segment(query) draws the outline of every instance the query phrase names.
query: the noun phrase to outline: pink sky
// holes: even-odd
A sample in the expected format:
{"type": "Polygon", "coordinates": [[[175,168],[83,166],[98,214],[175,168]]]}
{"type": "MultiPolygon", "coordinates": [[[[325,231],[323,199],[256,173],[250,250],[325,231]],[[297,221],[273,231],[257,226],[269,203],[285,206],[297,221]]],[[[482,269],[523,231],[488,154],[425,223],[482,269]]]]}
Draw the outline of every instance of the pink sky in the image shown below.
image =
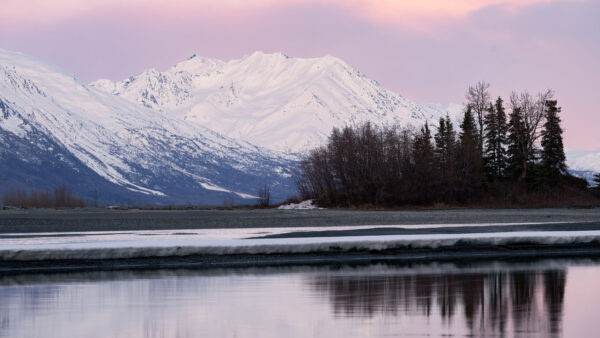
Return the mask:
{"type": "Polygon", "coordinates": [[[281,52],[298,57],[312,57],[330,54],[341,58],[384,86],[418,102],[463,102],[465,89],[470,84],[482,79],[491,83],[492,94],[506,96],[513,90],[528,89],[535,92],[548,88],[553,88],[562,107],[567,148],[600,149],[598,98],[600,91],[600,1],[568,0],[456,0],[404,1],[382,0],[198,0],[0,0],[0,48],[24,52],[55,63],[87,82],[100,78],[122,79],[151,67],[163,70],[194,53],[226,60],[237,58],[254,51],[281,52]]]}

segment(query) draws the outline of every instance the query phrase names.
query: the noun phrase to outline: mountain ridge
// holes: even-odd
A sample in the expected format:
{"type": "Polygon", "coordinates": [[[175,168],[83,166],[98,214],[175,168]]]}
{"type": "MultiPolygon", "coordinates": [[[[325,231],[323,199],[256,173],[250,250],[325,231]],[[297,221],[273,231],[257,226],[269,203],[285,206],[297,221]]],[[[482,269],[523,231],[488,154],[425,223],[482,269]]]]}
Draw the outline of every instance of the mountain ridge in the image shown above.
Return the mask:
{"type": "MultiPolygon", "coordinates": [[[[234,140],[201,126],[191,126],[187,123],[86,85],[58,68],[23,54],[0,50],[0,128],[6,141],[14,136],[29,144],[48,143],[44,160],[57,166],[79,171],[89,169],[111,184],[138,195],[152,196],[155,200],[167,203],[206,203],[217,204],[224,198],[231,196],[239,200],[252,200],[258,187],[270,184],[274,198],[282,199],[290,195],[294,190],[290,172],[295,159],[242,141],[234,140]],[[60,163],[60,159],[51,157],[54,148],[63,149],[79,161],[70,164],[60,163]]],[[[11,184],[29,185],[6,176],[1,178],[4,187],[11,184]]],[[[23,154],[24,166],[28,156],[35,157],[36,150],[28,148],[28,152],[23,154]]],[[[89,196],[92,191],[77,191],[89,196]]],[[[2,157],[11,157],[7,150],[2,157]]],[[[11,147],[6,142],[5,151],[11,147]]]]}
{"type": "MultiPolygon", "coordinates": [[[[201,57],[196,54],[162,72],[151,69],[121,81],[99,80],[91,85],[134,102],[171,114],[190,122],[205,126],[236,139],[243,139],[270,149],[292,153],[300,153],[325,143],[332,128],[369,122],[379,127],[397,124],[419,127],[427,121],[435,128],[438,119],[447,114],[459,124],[464,106],[457,104],[417,104],[383,87],[340,59],[330,55],[314,58],[291,58],[282,53],[269,54],[258,51],[238,59],[226,61],[201,57]],[[242,107],[241,111],[235,108],[237,103],[242,107]],[[292,72],[288,79],[283,75],[292,72]]],[[[574,172],[593,171],[600,172],[600,156],[587,153],[583,156],[576,152],[568,151],[568,165],[574,172]]]]}
{"type": "Polygon", "coordinates": [[[417,104],[383,87],[340,59],[330,55],[318,58],[291,58],[282,53],[266,54],[259,51],[238,59],[224,61],[193,56],[175,65],[163,72],[151,69],[121,81],[100,80],[90,83],[95,87],[145,106],[157,109],[187,121],[210,128],[230,137],[244,140],[276,151],[301,152],[324,143],[333,127],[359,124],[368,121],[378,126],[400,124],[422,125],[427,121],[437,120],[447,114],[456,117],[462,110],[462,106],[455,104],[417,104]]]}
{"type": "MultiPolygon", "coordinates": [[[[213,204],[220,204],[224,199],[234,198],[240,203],[252,203],[259,188],[269,185],[274,202],[296,194],[292,174],[302,153],[325,142],[332,128],[369,122],[379,127],[398,124],[418,127],[428,121],[434,128],[438,119],[447,114],[457,121],[463,108],[456,104],[418,104],[388,90],[336,57],[330,56],[309,59],[291,58],[282,53],[268,54],[258,52],[227,62],[194,55],[162,72],[150,69],[122,81],[99,80],[87,85],[56,66],[24,54],[0,49],[0,145],[0,194],[12,185],[49,189],[67,181],[73,185],[75,193],[90,199],[96,189],[102,190],[100,196],[106,203],[213,204]]],[[[592,170],[600,171],[600,157],[591,153],[568,153],[570,166],[589,179],[592,170]]]]}

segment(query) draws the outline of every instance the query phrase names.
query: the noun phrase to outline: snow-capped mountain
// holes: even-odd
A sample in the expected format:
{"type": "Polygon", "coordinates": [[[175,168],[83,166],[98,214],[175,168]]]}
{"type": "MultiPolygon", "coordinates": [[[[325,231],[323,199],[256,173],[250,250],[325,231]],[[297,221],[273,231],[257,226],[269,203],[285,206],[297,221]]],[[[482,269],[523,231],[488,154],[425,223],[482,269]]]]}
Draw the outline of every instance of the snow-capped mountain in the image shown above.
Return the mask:
{"type": "Polygon", "coordinates": [[[91,84],[96,88],[147,107],[161,110],[164,115],[209,128],[230,137],[241,139],[273,150],[298,152],[323,144],[333,127],[341,127],[368,121],[376,125],[396,124],[421,126],[427,121],[436,121],[447,114],[454,117],[462,111],[462,105],[416,104],[382,87],[339,59],[331,56],[310,59],[292,58],[280,53],[270,54],[256,52],[248,56],[227,62],[199,57],[195,55],[163,72],[151,69],[122,81],[99,80],[91,84]]]}
{"type": "MultiPolygon", "coordinates": [[[[123,81],[100,80],[87,85],[54,66],[25,55],[0,49],[0,193],[12,186],[43,189],[67,182],[75,193],[90,198],[97,189],[100,200],[105,202],[218,204],[227,196],[251,202],[259,187],[269,185],[274,200],[280,200],[295,193],[292,172],[298,158],[297,153],[324,143],[332,128],[369,121],[375,125],[398,124],[419,126],[428,121],[435,127],[439,118],[447,114],[456,119],[462,110],[462,105],[416,104],[382,87],[339,59],[330,56],[310,59],[293,59],[281,54],[254,53],[241,59],[227,62],[194,56],[163,72],[152,69],[123,81]]],[[[581,172],[600,171],[600,153],[580,153],[568,152],[569,166],[581,172]]]]}
{"type": "Polygon", "coordinates": [[[576,170],[589,170],[593,171],[600,172],[600,151],[586,151],[570,149],[566,149],[567,160],[569,168],[576,170]]]}
{"type": "MultiPolygon", "coordinates": [[[[275,150],[290,152],[299,152],[323,144],[333,127],[342,127],[368,121],[376,125],[396,124],[420,126],[427,121],[435,127],[439,118],[447,114],[456,121],[460,120],[464,106],[457,104],[418,104],[382,87],[339,59],[332,56],[306,59],[300,58],[290,58],[281,53],[269,54],[256,52],[243,58],[226,62],[195,55],[163,72],[151,69],[122,81],[98,80],[90,85],[104,91],[147,107],[160,110],[163,114],[215,130],[227,136],[246,140],[252,143],[275,150]]],[[[600,171],[600,153],[569,151],[567,155],[570,169],[577,171],[600,171]]]]}
{"type": "Polygon", "coordinates": [[[28,187],[52,187],[53,179],[69,180],[76,193],[90,196],[93,189],[103,189],[99,195],[108,201],[141,200],[169,203],[219,203],[224,197],[252,198],[259,187],[268,184],[275,199],[287,198],[294,190],[290,172],[294,159],[242,141],[234,140],[197,124],[191,124],[175,116],[164,114],[84,84],[58,68],[22,54],[0,49],[0,191],[12,184],[28,187]]]}
{"type": "Polygon", "coordinates": [[[579,177],[585,178],[591,185],[595,184],[593,180],[595,174],[600,173],[600,151],[587,151],[571,149],[567,149],[565,152],[567,157],[567,164],[571,173],[579,177]]]}

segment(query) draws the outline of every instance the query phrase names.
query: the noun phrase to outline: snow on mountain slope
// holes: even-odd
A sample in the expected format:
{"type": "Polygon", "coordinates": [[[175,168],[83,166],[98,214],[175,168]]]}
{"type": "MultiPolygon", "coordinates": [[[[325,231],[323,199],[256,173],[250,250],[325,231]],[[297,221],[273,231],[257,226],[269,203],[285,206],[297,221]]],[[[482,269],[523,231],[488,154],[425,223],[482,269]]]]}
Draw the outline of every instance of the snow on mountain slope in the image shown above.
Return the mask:
{"type": "Polygon", "coordinates": [[[571,149],[566,149],[565,151],[567,159],[567,165],[571,174],[586,179],[591,186],[595,185],[594,179],[594,175],[600,172],[600,151],[587,151],[571,149]]]}
{"type": "Polygon", "coordinates": [[[567,149],[566,151],[568,166],[570,169],[579,170],[587,170],[591,171],[600,172],[600,151],[583,151],[579,150],[567,149]]]}
{"type": "MultiPolygon", "coordinates": [[[[337,58],[329,56],[312,59],[292,59],[282,54],[265,54],[258,52],[240,59],[227,62],[194,56],[163,72],[151,69],[124,81],[99,80],[89,86],[53,66],[28,56],[0,49],[0,191],[16,181],[26,186],[59,183],[67,179],[87,195],[97,186],[118,200],[146,197],[145,201],[171,203],[220,203],[224,197],[251,198],[259,186],[270,185],[273,199],[284,199],[295,192],[290,174],[296,155],[283,155],[279,150],[298,152],[323,143],[332,128],[369,121],[376,125],[409,124],[419,126],[428,121],[435,125],[440,117],[448,114],[456,120],[462,109],[460,105],[417,104],[383,88],[337,58]]],[[[567,153],[571,170],[600,171],[600,153],[571,152],[567,153]]]]}
{"type": "MultiPolygon", "coordinates": [[[[228,136],[243,139],[270,149],[299,152],[324,143],[332,128],[356,124],[367,121],[380,126],[388,124],[410,124],[418,127],[428,121],[435,127],[440,117],[448,115],[458,122],[462,114],[463,106],[458,104],[416,104],[382,87],[339,59],[331,56],[310,59],[290,58],[281,53],[271,54],[256,52],[240,59],[227,62],[200,57],[195,55],[163,72],[152,69],[123,81],[97,80],[92,86],[150,108],[159,109],[166,115],[210,128],[228,136]]],[[[579,171],[600,171],[600,152],[587,152],[567,151],[569,168],[579,171]]]]}
{"type": "Polygon", "coordinates": [[[298,152],[323,143],[333,128],[369,121],[380,126],[388,124],[410,124],[419,126],[428,121],[436,121],[447,114],[454,117],[461,112],[463,106],[454,104],[442,105],[425,105],[412,102],[382,87],[339,59],[331,56],[310,59],[290,58],[281,53],[271,54],[256,52],[241,59],[226,62],[193,56],[164,72],[152,69],[123,81],[97,80],[92,86],[148,107],[160,109],[166,115],[207,127],[230,137],[243,139],[255,144],[277,150],[298,152]]]}
{"type": "MultiPolygon", "coordinates": [[[[273,195],[282,198],[290,194],[293,185],[289,176],[290,159],[274,152],[228,138],[208,129],[141,106],[137,104],[86,85],[55,67],[25,55],[0,49],[0,131],[2,135],[26,141],[30,144],[42,143],[41,139],[51,145],[45,151],[49,153],[56,147],[63,148],[78,161],[104,179],[127,190],[173,202],[191,201],[218,202],[225,196],[233,194],[240,198],[251,198],[257,188],[265,184],[271,185],[273,195]]],[[[206,64],[207,71],[219,64],[206,64]]],[[[10,150],[12,144],[4,144],[4,148],[10,150]]],[[[197,65],[196,71],[202,71],[201,65],[197,65]]]]}

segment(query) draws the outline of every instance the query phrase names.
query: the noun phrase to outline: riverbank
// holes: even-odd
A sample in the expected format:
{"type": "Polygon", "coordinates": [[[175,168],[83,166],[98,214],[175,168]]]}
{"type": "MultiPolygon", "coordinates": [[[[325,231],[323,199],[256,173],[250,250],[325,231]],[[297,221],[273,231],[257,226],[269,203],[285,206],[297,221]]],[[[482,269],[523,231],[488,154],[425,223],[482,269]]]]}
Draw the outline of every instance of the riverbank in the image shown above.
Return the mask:
{"type": "Polygon", "coordinates": [[[383,250],[354,250],[339,252],[337,246],[330,246],[329,250],[303,253],[239,254],[206,254],[178,255],[173,253],[165,256],[157,255],[116,259],[97,258],[18,260],[0,259],[0,275],[38,272],[87,271],[138,270],[171,269],[193,269],[236,268],[282,266],[328,265],[335,264],[347,265],[383,263],[406,264],[434,262],[459,262],[463,263],[495,260],[520,261],[555,258],[585,258],[600,259],[600,239],[596,238],[585,243],[557,244],[541,244],[530,242],[497,245],[483,244],[464,244],[439,248],[414,248],[408,247],[383,250]]]}
{"type": "Polygon", "coordinates": [[[82,209],[78,210],[15,210],[0,212],[0,273],[31,271],[93,270],[199,267],[259,266],[272,265],[370,263],[384,261],[410,262],[448,260],[513,259],[555,257],[600,257],[600,209],[537,209],[410,211],[286,210],[261,209],[224,211],[217,210],[163,211],[82,209]]]}

